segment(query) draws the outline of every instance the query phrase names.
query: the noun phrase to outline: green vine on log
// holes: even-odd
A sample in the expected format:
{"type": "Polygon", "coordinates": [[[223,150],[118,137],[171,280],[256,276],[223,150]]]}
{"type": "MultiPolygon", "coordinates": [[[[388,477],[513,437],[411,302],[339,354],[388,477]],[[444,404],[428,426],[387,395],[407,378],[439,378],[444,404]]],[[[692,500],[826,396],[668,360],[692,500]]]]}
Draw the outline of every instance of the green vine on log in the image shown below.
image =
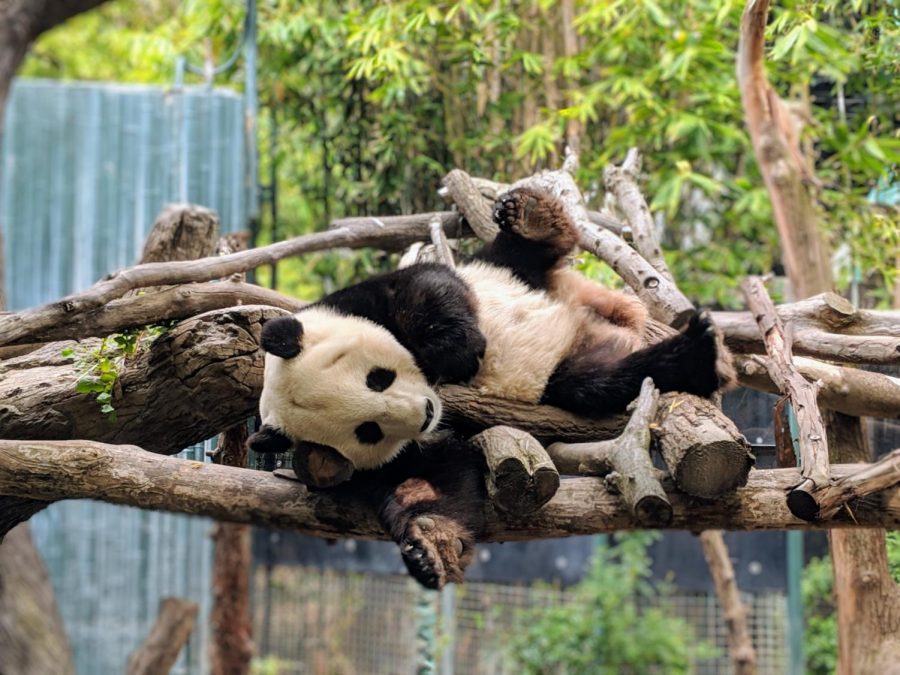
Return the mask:
{"type": "Polygon", "coordinates": [[[176,322],[172,321],[146,326],[112,334],[103,338],[99,341],[64,348],[61,352],[61,357],[72,360],[77,373],[76,392],[82,394],[96,394],[96,400],[100,406],[100,412],[108,417],[110,422],[115,423],[117,419],[113,399],[114,388],[122,368],[126,361],[149,348],[152,343],[166,332],[176,322]]]}

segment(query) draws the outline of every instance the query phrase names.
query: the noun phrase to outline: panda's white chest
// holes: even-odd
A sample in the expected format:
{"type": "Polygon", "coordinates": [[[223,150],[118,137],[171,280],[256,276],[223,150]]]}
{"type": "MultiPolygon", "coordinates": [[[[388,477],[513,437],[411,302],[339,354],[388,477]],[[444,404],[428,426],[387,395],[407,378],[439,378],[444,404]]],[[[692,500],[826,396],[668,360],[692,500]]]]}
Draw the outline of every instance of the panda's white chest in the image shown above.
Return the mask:
{"type": "Polygon", "coordinates": [[[561,360],[571,352],[580,335],[583,319],[579,313],[553,299],[543,292],[531,290],[507,270],[480,263],[474,263],[460,267],[457,271],[470,287],[478,301],[479,326],[488,341],[483,364],[472,384],[485,394],[535,403],[540,399],[547,381],[561,360]]]}

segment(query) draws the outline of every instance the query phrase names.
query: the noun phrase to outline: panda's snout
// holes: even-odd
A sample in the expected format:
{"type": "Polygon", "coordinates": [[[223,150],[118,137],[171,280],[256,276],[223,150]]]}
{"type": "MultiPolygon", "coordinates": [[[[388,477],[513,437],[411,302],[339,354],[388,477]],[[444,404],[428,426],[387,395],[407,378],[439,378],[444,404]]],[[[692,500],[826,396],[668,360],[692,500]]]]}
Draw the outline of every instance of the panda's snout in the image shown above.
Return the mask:
{"type": "Polygon", "coordinates": [[[434,405],[431,399],[426,398],[425,411],[425,420],[420,430],[421,432],[425,432],[428,428],[434,417],[434,405]]]}

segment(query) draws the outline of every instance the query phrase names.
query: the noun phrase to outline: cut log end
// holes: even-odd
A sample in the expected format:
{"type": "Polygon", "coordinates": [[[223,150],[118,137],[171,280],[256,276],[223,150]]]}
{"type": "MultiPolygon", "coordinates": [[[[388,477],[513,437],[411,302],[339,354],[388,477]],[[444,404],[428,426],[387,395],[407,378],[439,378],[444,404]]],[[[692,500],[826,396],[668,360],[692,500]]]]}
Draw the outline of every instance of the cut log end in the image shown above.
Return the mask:
{"type": "Polygon", "coordinates": [[[686,450],[677,465],[673,475],[676,485],[683,491],[693,496],[704,498],[714,498],[743,486],[747,483],[749,472],[755,461],[754,457],[743,444],[732,439],[720,440],[708,443],[695,445],[686,450]]]}
{"type": "Polygon", "coordinates": [[[473,442],[483,451],[488,468],[487,485],[488,493],[494,506],[504,512],[514,515],[533,513],[546,504],[556,493],[560,485],[559,474],[548,454],[536,439],[527,433],[511,427],[495,426],[473,437],[473,442]]]}
{"type": "Polygon", "coordinates": [[[651,527],[665,527],[671,524],[673,517],[673,510],[671,505],[666,498],[655,495],[647,495],[639,500],[635,505],[634,514],[637,520],[642,526],[651,527]]]}
{"type": "Polygon", "coordinates": [[[492,491],[492,503],[504,512],[513,514],[532,513],[546,504],[556,493],[560,485],[560,475],[551,467],[537,467],[533,473],[529,473],[527,466],[518,458],[507,458],[497,468],[492,477],[493,487],[492,491]]]}
{"type": "Polygon", "coordinates": [[[794,516],[808,522],[814,522],[819,519],[820,507],[813,495],[805,490],[799,488],[789,491],[787,498],[787,504],[789,509],[794,516]]]}

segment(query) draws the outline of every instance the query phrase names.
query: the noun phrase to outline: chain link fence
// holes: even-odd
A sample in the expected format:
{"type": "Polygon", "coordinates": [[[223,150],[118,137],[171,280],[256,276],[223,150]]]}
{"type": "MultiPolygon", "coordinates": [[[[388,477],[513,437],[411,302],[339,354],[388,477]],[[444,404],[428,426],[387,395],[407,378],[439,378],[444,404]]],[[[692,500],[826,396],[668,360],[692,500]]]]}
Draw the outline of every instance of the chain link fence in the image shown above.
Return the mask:
{"type": "MultiPolygon", "coordinates": [[[[254,627],[261,657],[255,668],[260,675],[394,675],[435,672],[441,675],[516,675],[522,671],[509,660],[508,641],[530,609],[576,602],[573,594],[553,587],[470,583],[438,593],[423,590],[411,579],[403,576],[345,573],[300,566],[276,566],[270,569],[258,566],[253,577],[254,627]],[[438,623],[433,654],[423,655],[416,645],[420,633],[416,609],[423,596],[429,600],[438,623]]],[[[785,674],[788,661],[786,598],[781,592],[743,596],[751,609],[750,627],[761,674],[785,674]]],[[[702,593],[669,595],[664,599],[671,612],[692,624],[698,640],[704,640],[717,648],[718,655],[693,664],[697,675],[715,675],[732,673],[727,651],[725,620],[714,595],[702,593]]]]}

